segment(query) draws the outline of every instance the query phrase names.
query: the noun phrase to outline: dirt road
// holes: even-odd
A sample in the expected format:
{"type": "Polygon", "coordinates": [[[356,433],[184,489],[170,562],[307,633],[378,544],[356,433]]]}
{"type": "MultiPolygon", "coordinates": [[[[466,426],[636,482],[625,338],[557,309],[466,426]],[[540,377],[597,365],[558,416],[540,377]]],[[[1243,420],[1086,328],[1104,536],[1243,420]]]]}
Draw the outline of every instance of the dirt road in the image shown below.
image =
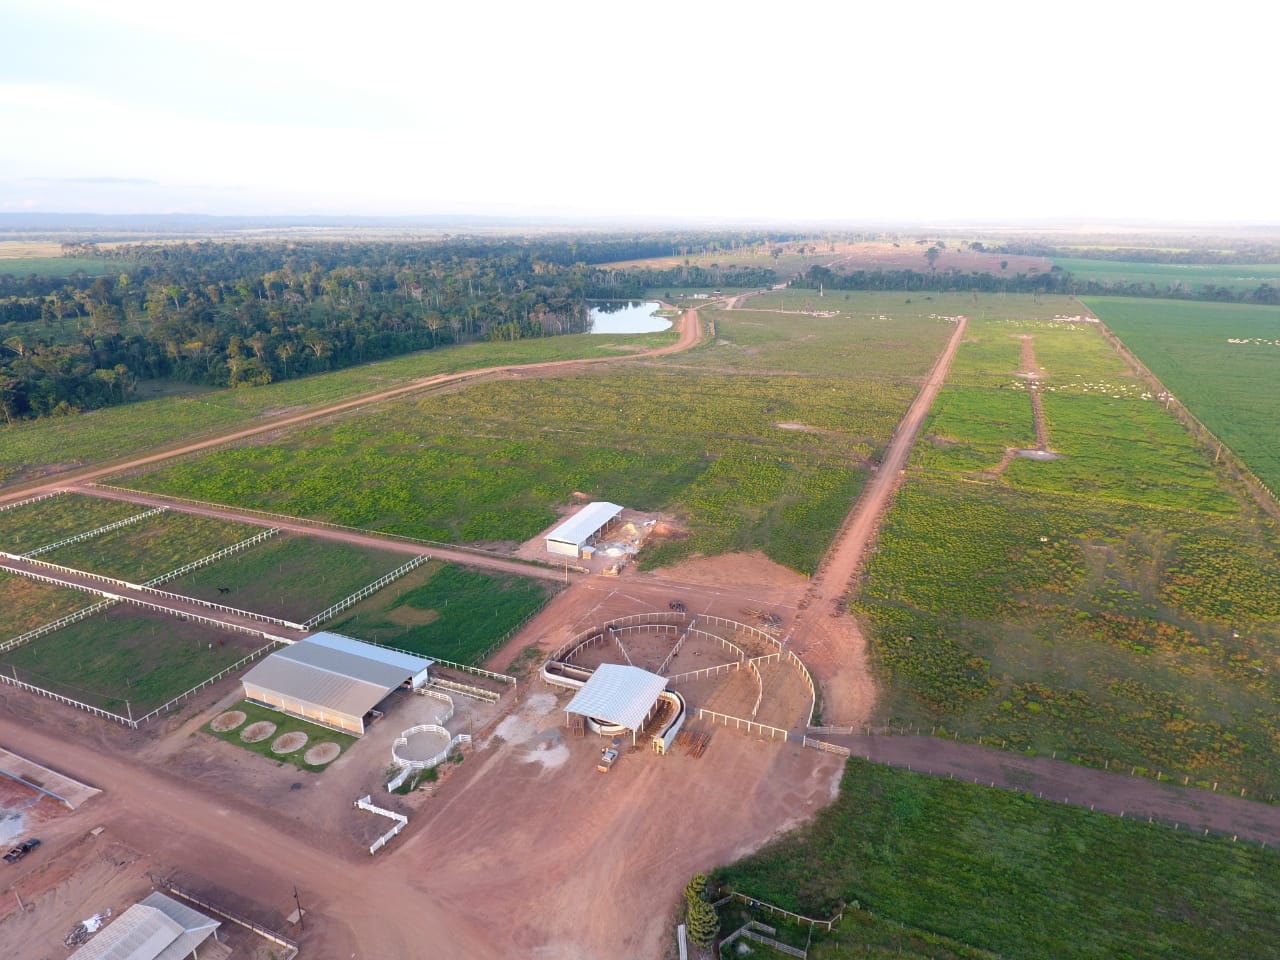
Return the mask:
{"type": "MultiPolygon", "coordinates": [[[[173,457],[252,437],[262,433],[294,426],[362,406],[449,384],[498,375],[511,371],[566,372],[583,366],[614,362],[622,356],[585,358],[560,361],[545,361],[522,365],[502,365],[422,378],[398,387],[365,395],[298,414],[275,419],[250,427],[209,437],[193,443],[165,449],[161,452],[110,464],[68,471],[38,482],[22,484],[0,494],[0,504],[77,483],[86,483],[104,476],[160,462],[173,457]]],[[[665,356],[690,349],[700,341],[700,324],[697,308],[687,310],[680,316],[680,335],[675,344],[625,355],[627,359],[665,356]]]]}
{"type": "Polygon", "coordinates": [[[829,722],[860,723],[868,718],[874,703],[875,689],[868,670],[865,638],[847,608],[850,583],[856,575],[876,534],[877,528],[896,491],[917,435],[945,378],[966,330],[967,318],[959,317],[953,334],[894,433],[882,459],[836,537],[810,583],[792,631],[792,640],[823,686],[825,716],[829,722]]]}

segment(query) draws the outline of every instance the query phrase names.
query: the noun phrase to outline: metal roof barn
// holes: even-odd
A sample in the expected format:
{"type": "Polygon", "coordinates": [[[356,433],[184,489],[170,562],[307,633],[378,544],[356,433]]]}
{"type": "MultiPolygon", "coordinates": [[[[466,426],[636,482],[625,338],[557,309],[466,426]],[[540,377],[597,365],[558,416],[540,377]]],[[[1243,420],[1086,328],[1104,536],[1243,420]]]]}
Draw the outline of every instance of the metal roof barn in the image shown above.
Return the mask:
{"type": "Polygon", "coordinates": [[[71,954],[68,960],[183,960],[196,954],[197,948],[215,932],[220,923],[162,893],[155,892],[128,909],[94,936],[90,941],[71,954]]]}
{"type": "Polygon", "coordinates": [[[319,633],[273,653],[246,673],[242,681],[246,697],[291,714],[359,735],[363,735],[365,717],[383,700],[398,688],[416,689],[427,682],[431,660],[392,650],[333,633],[319,633]]]}
{"type": "Polygon", "coordinates": [[[605,663],[599,666],[566,707],[566,714],[573,713],[619,725],[632,730],[634,745],[637,732],[645,725],[666,685],[666,678],[632,666],[605,663]]]}
{"type": "Polygon", "coordinates": [[[560,555],[578,557],[582,549],[599,531],[607,526],[620,516],[624,507],[608,502],[591,502],[549,533],[546,538],[546,547],[549,553],[560,555]]]}

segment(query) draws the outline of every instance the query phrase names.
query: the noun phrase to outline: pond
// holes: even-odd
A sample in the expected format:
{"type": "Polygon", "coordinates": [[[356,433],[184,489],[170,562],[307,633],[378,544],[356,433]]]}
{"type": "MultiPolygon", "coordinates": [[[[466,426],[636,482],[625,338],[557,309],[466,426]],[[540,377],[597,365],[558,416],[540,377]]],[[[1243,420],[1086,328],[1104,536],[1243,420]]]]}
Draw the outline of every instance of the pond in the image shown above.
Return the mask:
{"type": "Polygon", "coordinates": [[[590,325],[589,332],[595,334],[645,333],[669,330],[672,325],[670,319],[655,315],[662,306],[657,301],[599,301],[591,304],[589,314],[590,325]]]}

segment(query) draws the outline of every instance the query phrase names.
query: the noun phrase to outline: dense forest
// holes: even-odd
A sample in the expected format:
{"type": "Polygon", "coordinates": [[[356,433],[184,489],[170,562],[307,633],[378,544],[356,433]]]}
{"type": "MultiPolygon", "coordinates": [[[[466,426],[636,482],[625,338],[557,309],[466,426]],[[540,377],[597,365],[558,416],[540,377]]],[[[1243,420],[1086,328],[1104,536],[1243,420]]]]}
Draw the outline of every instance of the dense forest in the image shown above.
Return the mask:
{"type": "Polygon", "coordinates": [[[105,260],[110,266],[104,276],[60,278],[0,275],[0,412],[6,421],[70,413],[128,401],[139,379],[166,379],[218,386],[251,386],[470,340],[510,340],[583,331],[588,323],[587,298],[640,295],[653,280],[671,286],[773,282],[773,271],[682,268],[650,275],[593,266],[620,260],[711,253],[786,241],[790,235],[665,235],[655,236],[398,242],[202,242],[98,247],[92,244],[65,244],[66,254],[105,260]]]}

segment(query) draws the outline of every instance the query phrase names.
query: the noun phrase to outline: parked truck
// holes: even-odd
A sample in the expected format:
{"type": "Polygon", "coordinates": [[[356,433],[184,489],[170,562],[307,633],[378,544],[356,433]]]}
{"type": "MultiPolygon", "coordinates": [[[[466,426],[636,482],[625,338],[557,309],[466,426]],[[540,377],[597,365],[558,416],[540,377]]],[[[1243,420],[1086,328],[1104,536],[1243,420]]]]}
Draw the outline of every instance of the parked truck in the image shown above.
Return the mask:
{"type": "Polygon", "coordinates": [[[10,863],[15,863],[24,858],[27,854],[40,845],[41,841],[35,838],[30,838],[11,848],[3,857],[4,861],[10,863]]]}

